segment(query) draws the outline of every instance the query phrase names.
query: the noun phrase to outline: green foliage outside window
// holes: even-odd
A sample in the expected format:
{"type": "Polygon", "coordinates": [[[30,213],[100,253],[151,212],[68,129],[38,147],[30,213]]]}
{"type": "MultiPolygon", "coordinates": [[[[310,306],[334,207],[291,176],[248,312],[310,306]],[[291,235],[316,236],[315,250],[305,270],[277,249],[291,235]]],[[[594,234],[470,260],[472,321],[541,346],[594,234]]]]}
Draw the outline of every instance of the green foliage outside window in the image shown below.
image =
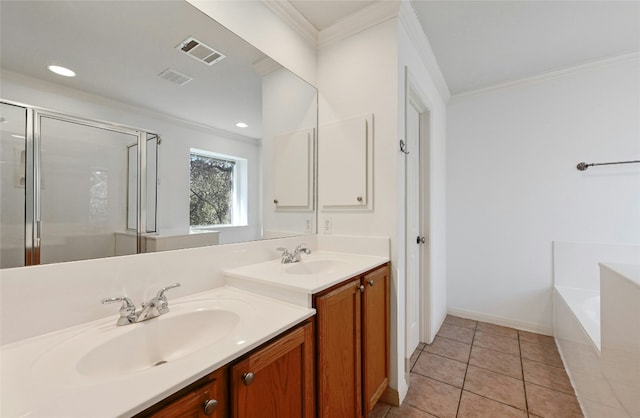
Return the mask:
{"type": "Polygon", "coordinates": [[[190,161],[190,226],[196,226],[232,224],[232,217],[235,161],[218,158],[192,153],[190,161]]]}

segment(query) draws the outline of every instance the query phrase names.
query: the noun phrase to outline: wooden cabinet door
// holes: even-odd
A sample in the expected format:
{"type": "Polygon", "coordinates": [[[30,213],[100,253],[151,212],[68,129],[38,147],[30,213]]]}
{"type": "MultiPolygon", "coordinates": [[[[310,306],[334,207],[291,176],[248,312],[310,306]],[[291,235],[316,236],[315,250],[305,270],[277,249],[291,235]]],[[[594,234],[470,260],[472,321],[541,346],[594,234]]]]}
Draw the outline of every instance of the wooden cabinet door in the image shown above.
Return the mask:
{"type": "Polygon", "coordinates": [[[315,413],[314,394],[314,354],[313,325],[309,323],[268,344],[231,367],[232,418],[313,418],[315,413]]]}
{"type": "Polygon", "coordinates": [[[363,348],[363,382],[364,416],[366,417],[388,386],[389,377],[389,270],[388,265],[371,272],[362,278],[364,287],[363,298],[362,344],[363,348]]]}
{"type": "Polygon", "coordinates": [[[200,381],[169,398],[167,403],[160,403],[157,407],[153,407],[136,417],[170,418],[227,418],[227,390],[228,385],[227,378],[227,367],[218,370],[200,381]]]}
{"type": "Polygon", "coordinates": [[[341,418],[360,417],[362,412],[361,381],[361,336],[360,321],[361,311],[360,278],[347,283],[323,295],[316,298],[317,341],[318,361],[317,365],[318,383],[318,394],[317,399],[320,418],[341,418]]]}

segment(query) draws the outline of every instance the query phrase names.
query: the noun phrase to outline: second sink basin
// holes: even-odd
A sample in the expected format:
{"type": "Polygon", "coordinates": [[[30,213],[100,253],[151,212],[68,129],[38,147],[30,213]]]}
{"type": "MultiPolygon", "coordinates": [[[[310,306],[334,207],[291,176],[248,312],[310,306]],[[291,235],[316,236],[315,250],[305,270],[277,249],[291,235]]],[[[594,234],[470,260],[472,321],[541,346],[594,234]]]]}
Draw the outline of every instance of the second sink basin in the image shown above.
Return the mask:
{"type": "Polygon", "coordinates": [[[130,331],[108,340],[85,354],[77,363],[77,370],[80,374],[91,377],[105,378],[118,376],[158,366],[190,354],[225,337],[236,327],[240,320],[237,314],[224,310],[204,309],[184,313],[180,315],[143,322],[130,331]]]}

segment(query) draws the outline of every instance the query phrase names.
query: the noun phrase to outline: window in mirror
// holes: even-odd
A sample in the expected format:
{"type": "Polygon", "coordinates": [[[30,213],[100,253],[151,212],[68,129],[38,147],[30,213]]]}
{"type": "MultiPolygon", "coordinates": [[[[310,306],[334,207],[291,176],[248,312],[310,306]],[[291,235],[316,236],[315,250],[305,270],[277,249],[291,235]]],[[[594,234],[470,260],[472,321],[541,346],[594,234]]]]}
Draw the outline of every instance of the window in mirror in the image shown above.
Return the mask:
{"type": "Polygon", "coordinates": [[[247,224],[247,198],[246,193],[247,161],[241,158],[192,149],[190,153],[190,228],[195,229],[203,229],[213,226],[238,226],[247,224]]]}

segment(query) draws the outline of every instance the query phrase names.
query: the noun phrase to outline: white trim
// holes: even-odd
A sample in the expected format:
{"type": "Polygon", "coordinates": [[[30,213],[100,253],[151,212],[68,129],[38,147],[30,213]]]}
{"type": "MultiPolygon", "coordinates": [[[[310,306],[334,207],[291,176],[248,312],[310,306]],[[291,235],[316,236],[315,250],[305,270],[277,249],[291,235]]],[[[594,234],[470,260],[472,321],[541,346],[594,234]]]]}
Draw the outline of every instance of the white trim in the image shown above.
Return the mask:
{"type": "Polygon", "coordinates": [[[545,335],[553,336],[553,328],[536,323],[524,322],[501,317],[497,316],[489,315],[477,312],[452,308],[448,308],[447,313],[454,316],[478,321],[487,322],[492,324],[504,326],[520,330],[537,333],[545,335]]]}
{"type": "Polygon", "coordinates": [[[425,67],[432,78],[436,87],[445,103],[449,100],[451,94],[445,79],[426,35],[416,15],[414,10],[409,2],[402,1],[398,16],[399,22],[405,30],[415,48],[417,49],[425,67]]]}
{"type": "Polygon", "coordinates": [[[317,48],[318,40],[318,30],[288,1],[273,1],[261,0],[265,7],[273,13],[298,34],[310,45],[317,48]]]}
{"type": "Polygon", "coordinates": [[[363,31],[378,24],[382,23],[393,18],[397,17],[400,1],[378,1],[343,19],[337,22],[333,25],[319,32],[318,37],[318,47],[323,47],[363,31]]]}
{"type": "Polygon", "coordinates": [[[490,86],[458,93],[451,96],[452,99],[475,95],[522,85],[531,84],[576,73],[614,64],[629,62],[640,59],[640,51],[635,52],[604,59],[589,62],[573,66],[546,72],[535,75],[490,86]]]}

